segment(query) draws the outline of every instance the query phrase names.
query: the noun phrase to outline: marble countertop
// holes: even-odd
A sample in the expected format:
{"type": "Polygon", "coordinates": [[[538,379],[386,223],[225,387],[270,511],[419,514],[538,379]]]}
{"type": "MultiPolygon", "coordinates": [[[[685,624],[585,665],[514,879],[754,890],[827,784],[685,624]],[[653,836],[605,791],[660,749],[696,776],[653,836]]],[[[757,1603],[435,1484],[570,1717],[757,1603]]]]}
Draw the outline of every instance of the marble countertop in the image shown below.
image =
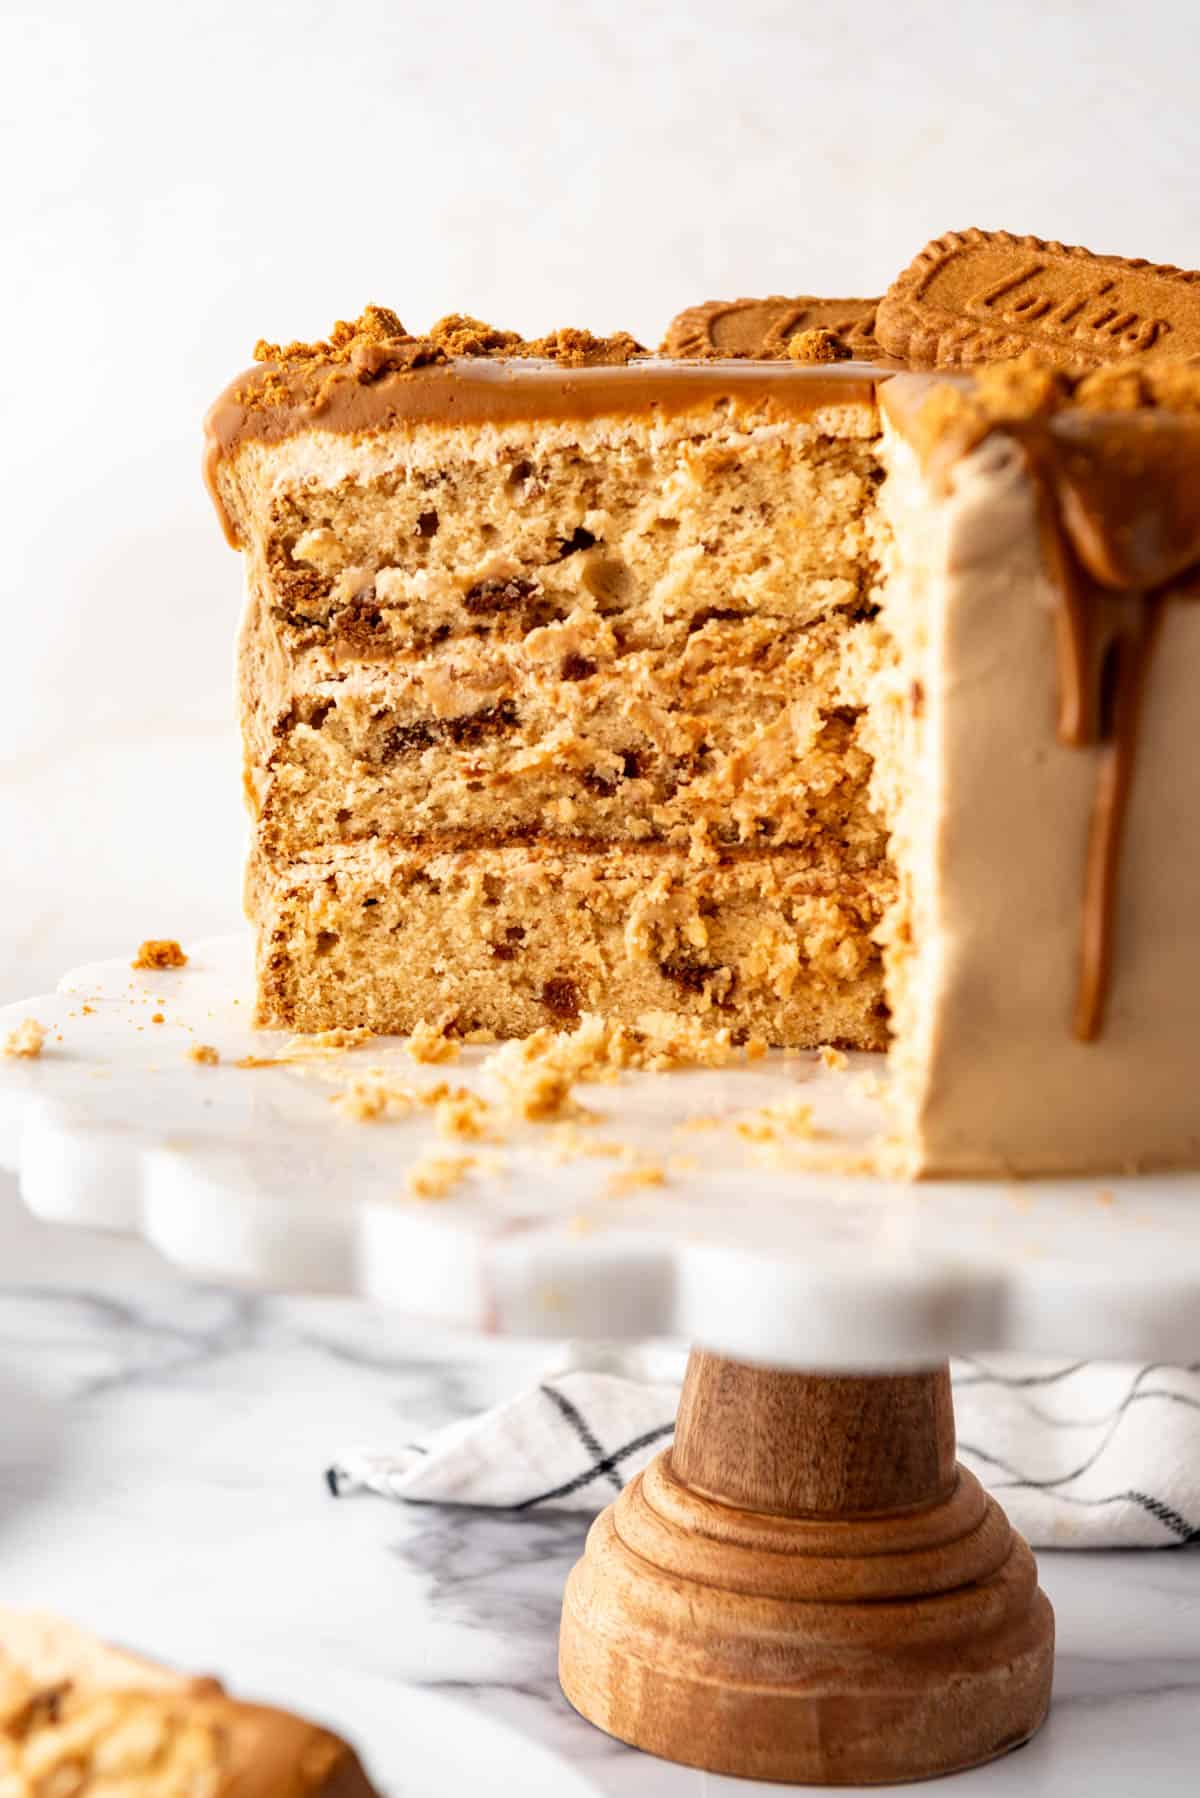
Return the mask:
{"type": "MultiPolygon", "coordinates": [[[[447,1508],[401,1507],[368,1496],[335,1503],[321,1479],[327,1460],[351,1443],[387,1444],[472,1411],[515,1389],[546,1364],[548,1346],[438,1335],[358,1302],[277,1298],[184,1284],[139,1244],[50,1230],[25,1217],[8,1182],[0,1191],[0,1594],[11,1602],[49,1606],[167,1658],[213,1667],[236,1687],[252,1689],[258,1668],[288,1665],[303,1691],[328,1691],[325,1709],[336,1711],[356,1689],[439,1695],[516,1729],[510,1773],[516,1790],[522,1740],[553,1752],[608,1798],[701,1798],[702,1794],[767,1791],[650,1760],[606,1739],[570,1712],[555,1683],[555,1640],[561,1587],[587,1525],[575,1516],[516,1517],[447,1508]]],[[[1158,1553],[1042,1554],[1042,1581],[1058,1610],[1059,1652],[1054,1713],[1044,1733],[1015,1757],[945,1784],[987,1797],[1126,1798],[1134,1783],[1157,1798],[1193,1795],[1200,1756],[1200,1551],[1158,1553]]],[[[420,1792],[443,1789],[427,1767],[420,1792]]]]}

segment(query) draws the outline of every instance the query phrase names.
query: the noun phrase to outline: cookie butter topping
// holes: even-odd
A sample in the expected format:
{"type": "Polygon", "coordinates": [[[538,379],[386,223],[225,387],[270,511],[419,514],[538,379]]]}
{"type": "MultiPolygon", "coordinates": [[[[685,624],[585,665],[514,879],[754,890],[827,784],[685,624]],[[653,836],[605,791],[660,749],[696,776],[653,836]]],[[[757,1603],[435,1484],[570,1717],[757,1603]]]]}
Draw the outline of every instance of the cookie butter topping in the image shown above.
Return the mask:
{"type": "Polygon", "coordinates": [[[970,380],[911,376],[892,383],[882,403],[889,417],[911,441],[935,486],[946,487],[953,464],[997,430],[1020,443],[1036,487],[1047,563],[1057,587],[1058,737],[1064,744],[1102,749],[1085,872],[1080,975],[1073,1029],[1080,1040],[1094,1040],[1101,1033],[1112,968],[1120,846],[1132,783],[1140,715],[1167,597],[1200,597],[1200,366],[1149,362],[1071,374],[1030,353],[1018,360],[978,370],[970,380]]]}

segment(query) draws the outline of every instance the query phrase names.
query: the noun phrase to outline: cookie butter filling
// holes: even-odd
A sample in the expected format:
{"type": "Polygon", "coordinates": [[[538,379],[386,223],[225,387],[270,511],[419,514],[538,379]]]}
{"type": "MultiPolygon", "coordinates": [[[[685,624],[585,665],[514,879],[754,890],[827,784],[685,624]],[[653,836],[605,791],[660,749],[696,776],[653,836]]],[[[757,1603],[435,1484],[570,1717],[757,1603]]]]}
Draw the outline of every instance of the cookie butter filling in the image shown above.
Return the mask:
{"type": "MultiPolygon", "coordinates": [[[[1012,1081],[993,1081],[994,1116],[961,1064],[972,1029],[1016,1031],[997,942],[1020,903],[1038,918],[1035,962],[1055,955],[1062,977],[1033,979],[1025,1012],[1055,1044],[1045,1089],[1069,1092],[1083,1036],[1114,1080],[1131,1051],[1118,1027],[1105,1042],[1104,1001],[1122,963],[1119,853],[1150,646],[1178,576],[1197,556],[1167,439],[1198,466],[1197,428],[1163,390],[1140,393],[1142,465],[1156,469],[1158,550],[1115,565],[1137,531],[1101,531],[1084,500],[1079,458],[1109,465],[1098,387],[1032,369],[966,392],[891,373],[882,362],[825,361],[834,314],[809,301],[770,301],[752,326],[781,336],[770,361],[745,358],[739,308],[698,308],[676,323],[673,357],[646,357],[631,340],[562,333],[533,345],[459,318],[418,339],[377,308],[321,345],[270,346],[209,414],[208,476],[229,536],[245,553],[248,591],[238,661],[254,840],[246,892],[258,939],[258,1019],[273,1026],[409,1031],[420,1019],[509,1037],[596,1011],[631,1023],[649,1010],[682,1013],[779,1046],[893,1047],[893,1096],[910,1169],[946,1172],[1057,1165],[1053,1131],[1033,1127],[1012,1081]],[[1055,744],[1056,681],[1086,685],[1092,724],[1055,744]],[[1148,613],[1132,599],[1092,630],[1097,588],[1157,595],[1148,613]],[[790,361],[800,332],[819,366],[790,361]],[[1022,895],[1036,862],[1042,897],[1022,895]]],[[[1160,1145],[1152,1118],[1136,1159],[1186,1159],[1196,1142],[1173,1123],[1160,1145]]],[[[873,355],[873,302],[828,302],[873,355]]],[[[1063,1151],[1070,1166],[1087,1159],[1082,1123],[1063,1151]]]]}

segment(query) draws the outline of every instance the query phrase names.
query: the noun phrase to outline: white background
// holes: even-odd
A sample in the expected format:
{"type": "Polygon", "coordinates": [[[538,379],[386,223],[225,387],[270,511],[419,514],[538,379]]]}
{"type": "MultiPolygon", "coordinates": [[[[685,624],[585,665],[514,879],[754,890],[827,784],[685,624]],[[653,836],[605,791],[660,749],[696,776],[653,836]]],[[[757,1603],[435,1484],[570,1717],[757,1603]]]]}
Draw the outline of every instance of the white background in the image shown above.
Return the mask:
{"type": "Polygon", "coordinates": [[[931,235],[968,224],[999,226],[1200,267],[1196,0],[887,3],[630,5],[624,0],[502,0],[502,4],[193,0],[147,5],[89,0],[14,7],[0,3],[0,179],[5,237],[0,255],[0,583],[4,584],[0,733],[0,1000],[39,990],[73,959],[122,952],[148,934],[188,935],[236,923],[242,828],[229,673],[240,573],[213,520],[198,475],[200,416],[260,336],[314,335],[371,299],[392,304],[415,329],[454,309],[536,333],[563,323],[629,328],[654,343],[674,310],[702,298],[768,292],[877,293],[931,235]]]}

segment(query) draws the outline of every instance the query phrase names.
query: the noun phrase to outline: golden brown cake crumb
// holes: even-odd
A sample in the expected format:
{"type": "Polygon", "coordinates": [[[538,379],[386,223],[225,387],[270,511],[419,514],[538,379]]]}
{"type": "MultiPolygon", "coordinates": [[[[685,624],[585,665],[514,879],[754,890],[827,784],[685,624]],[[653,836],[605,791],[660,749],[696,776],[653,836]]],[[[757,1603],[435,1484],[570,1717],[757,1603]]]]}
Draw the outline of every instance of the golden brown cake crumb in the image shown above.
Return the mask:
{"type": "Polygon", "coordinates": [[[340,1115],[352,1121],[362,1122],[403,1115],[412,1111],[417,1097],[412,1088],[398,1084],[376,1068],[355,1079],[341,1092],[333,1095],[330,1102],[340,1115]]]}
{"type": "Polygon", "coordinates": [[[817,328],[798,332],[788,340],[786,353],[790,360],[802,363],[821,364],[853,359],[853,352],[836,333],[825,328],[817,328]]]}
{"type": "Polygon", "coordinates": [[[734,1128],[741,1137],[757,1142],[774,1142],[786,1138],[810,1138],[813,1134],[812,1105],[797,1099],[772,1102],[736,1120],[734,1128]]]}
{"type": "Polygon", "coordinates": [[[605,1186],[605,1194],[611,1198],[639,1190],[667,1185],[666,1169],[658,1161],[648,1160],[621,1170],[610,1176],[605,1186]]]}
{"type": "Polygon", "coordinates": [[[443,1137],[480,1140],[493,1139],[499,1134],[498,1121],[494,1108],[481,1096],[465,1088],[461,1088],[438,1099],[434,1107],[436,1128],[443,1137]]]}
{"type": "Polygon", "coordinates": [[[35,1059],[41,1056],[46,1034],[45,1028],[35,1019],[28,1017],[7,1034],[0,1045],[0,1052],[5,1058],[22,1059],[35,1059]]]}
{"type": "Polygon", "coordinates": [[[167,970],[180,968],[186,965],[188,958],[178,942],[173,939],[148,939],[143,941],[130,965],[135,969],[167,970]]]}
{"type": "Polygon", "coordinates": [[[373,1032],[364,1027],[337,1027],[327,1030],[296,1035],[288,1039],[276,1058],[281,1061],[300,1061],[313,1057],[322,1057],[355,1050],[373,1039],[373,1032]]]}
{"type": "Polygon", "coordinates": [[[161,1024],[165,1022],[165,1015],[161,1012],[157,1012],[151,1015],[150,1023],[155,1024],[161,1024]]]}
{"type": "Polygon", "coordinates": [[[455,1061],[461,1052],[459,1043],[446,1035],[443,1028],[421,1019],[414,1025],[406,1045],[407,1051],[413,1060],[422,1064],[441,1064],[455,1061]]]}
{"type": "Polygon", "coordinates": [[[467,1173],[477,1165],[477,1158],[472,1155],[448,1156],[426,1155],[408,1171],[406,1178],[406,1190],[411,1197],[429,1200],[438,1200],[447,1197],[461,1181],[467,1173]]]}
{"type": "Polygon", "coordinates": [[[191,1044],[186,1053],[189,1060],[202,1065],[215,1066],[219,1064],[220,1058],[218,1050],[212,1045],[201,1043],[191,1044]]]}
{"type": "Polygon", "coordinates": [[[839,1071],[846,1069],[849,1065],[847,1053],[836,1047],[829,1045],[823,1045],[818,1048],[818,1059],[827,1070],[839,1071]]]}
{"type": "Polygon", "coordinates": [[[586,1132],[575,1121],[557,1123],[550,1133],[550,1141],[545,1151],[546,1158],[555,1165],[562,1165],[584,1159],[600,1158],[607,1159],[626,1157],[629,1153],[627,1145],[586,1132]]]}

